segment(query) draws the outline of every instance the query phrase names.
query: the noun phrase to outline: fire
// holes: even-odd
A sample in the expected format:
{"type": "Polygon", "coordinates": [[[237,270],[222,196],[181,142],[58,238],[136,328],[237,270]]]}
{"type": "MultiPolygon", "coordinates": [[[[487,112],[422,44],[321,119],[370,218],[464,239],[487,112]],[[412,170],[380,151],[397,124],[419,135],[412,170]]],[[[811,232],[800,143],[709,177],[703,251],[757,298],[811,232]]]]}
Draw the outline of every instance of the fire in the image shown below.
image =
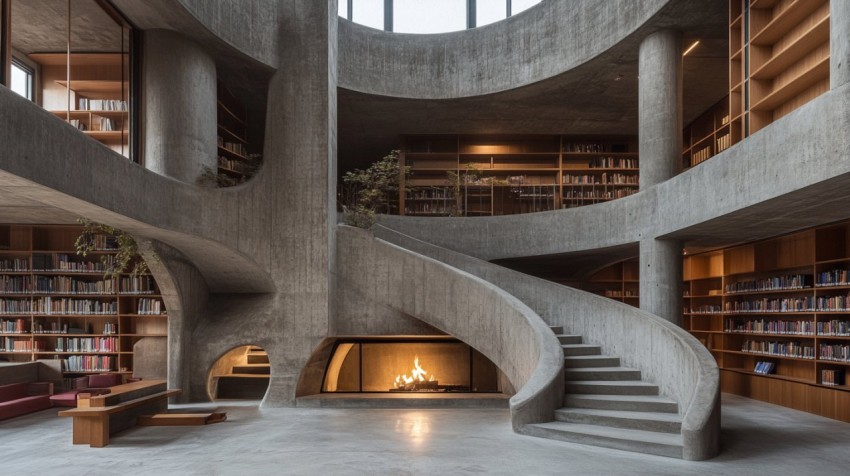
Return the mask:
{"type": "Polygon", "coordinates": [[[427,376],[427,371],[421,367],[418,355],[415,355],[414,362],[414,367],[411,371],[412,376],[404,375],[397,375],[397,376],[394,382],[395,388],[400,389],[408,389],[408,386],[415,387],[415,383],[430,382],[436,382],[434,375],[427,376]]]}

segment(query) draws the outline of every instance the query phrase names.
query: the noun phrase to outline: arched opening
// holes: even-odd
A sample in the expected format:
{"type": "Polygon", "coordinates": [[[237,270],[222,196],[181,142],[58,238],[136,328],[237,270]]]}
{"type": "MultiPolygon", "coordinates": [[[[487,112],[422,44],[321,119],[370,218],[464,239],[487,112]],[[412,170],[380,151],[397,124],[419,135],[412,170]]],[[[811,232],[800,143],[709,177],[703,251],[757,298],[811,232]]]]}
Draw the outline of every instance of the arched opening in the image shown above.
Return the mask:
{"type": "Polygon", "coordinates": [[[211,400],[231,399],[248,400],[262,400],[268,388],[271,371],[269,359],[265,350],[259,346],[249,345],[243,345],[232,349],[221,356],[210,369],[207,382],[207,392],[211,400]]]}

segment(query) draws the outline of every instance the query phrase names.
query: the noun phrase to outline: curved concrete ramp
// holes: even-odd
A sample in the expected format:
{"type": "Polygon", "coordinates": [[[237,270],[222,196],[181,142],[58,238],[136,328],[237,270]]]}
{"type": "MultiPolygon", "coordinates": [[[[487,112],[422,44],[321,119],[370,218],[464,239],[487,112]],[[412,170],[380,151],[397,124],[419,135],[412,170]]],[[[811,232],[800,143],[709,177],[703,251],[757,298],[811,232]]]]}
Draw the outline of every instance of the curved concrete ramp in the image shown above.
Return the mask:
{"type": "Polygon", "coordinates": [[[413,256],[421,255],[440,262],[461,275],[473,275],[518,299],[532,309],[558,332],[565,356],[567,395],[564,400],[564,408],[555,413],[558,421],[575,423],[565,431],[566,426],[555,422],[516,428],[519,432],[577,442],[678,457],[690,460],[703,460],[715,456],[719,449],[720,415],[719,371],[713,357],[694,337],[675,325],[659,317],[615,301],[527,275],[420,241],[379,225],[375,227],[376,237],[402,247],[413,256]],[[675,439],[645,432],[667,433],[680,432],[675,439]],[[616,427],[616,431],[602,430],[598,427],[616,427]]]}

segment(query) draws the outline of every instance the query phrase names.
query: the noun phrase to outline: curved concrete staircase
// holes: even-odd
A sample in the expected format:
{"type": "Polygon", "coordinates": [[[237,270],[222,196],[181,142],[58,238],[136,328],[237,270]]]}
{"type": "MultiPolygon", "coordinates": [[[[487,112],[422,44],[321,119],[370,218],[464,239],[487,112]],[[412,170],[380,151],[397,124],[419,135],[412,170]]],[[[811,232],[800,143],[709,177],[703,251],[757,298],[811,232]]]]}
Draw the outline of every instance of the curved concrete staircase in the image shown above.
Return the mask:
{"type": "Polygon", "coordinates": [[[678,412],[678,404],[673,400],[660,396],[658,386],[641,380],[641,370],[621,367],[619,357],[604,355],[600,346],[582,343],[582,336],[565,334],[560,326],[552,327],[564,350],[564,372],[565,386],[564,407],[555,411],[555,421],[527,425],[526,434],[577,443],[678,458],[683,458],[683,442],[681,434],[681,418],[678,412]]]}

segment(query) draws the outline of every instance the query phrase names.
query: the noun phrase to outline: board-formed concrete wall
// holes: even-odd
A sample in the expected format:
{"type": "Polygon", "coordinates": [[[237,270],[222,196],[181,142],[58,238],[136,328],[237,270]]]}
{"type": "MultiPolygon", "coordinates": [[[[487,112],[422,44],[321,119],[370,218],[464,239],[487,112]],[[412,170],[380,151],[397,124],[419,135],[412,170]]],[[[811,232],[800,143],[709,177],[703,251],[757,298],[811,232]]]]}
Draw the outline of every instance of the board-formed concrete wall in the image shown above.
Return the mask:
{"type": "Polygon", "coordinates": [[[340,284],[363,294],[371,302],[381,304],[412,316],[459,339],[479,351],[503,371],[517,391],[510,401],[513,425],[517,429],[528,423],[553,421],[555,410],[563,404],[563,352],[555,335],[532,309],[504,291],[474,276],[403,248],[375,239],[371,232],[341,225],[337,232],[338,260],[338,279],[340,284]]]}
{"type": "Polygon", "coordinates": [[[606,354],[619,356],[626,366],[640,369],[644,378],[658,386],[664,394],[677,401],[682,419],[682,430],[684,449],[683,458],[691,460],[703,460],[715,456],[719,450],[720,422],[720,401],[719,370],[713,357],[703,345],[681,328],[657,316],[613,300],[537,278],[417,240],[379,225],[375,231],[377,237],[471,274],[506,291],[530,307],[550,325],[562,327],[572,333],[581,335],[585,342],[601,346],[606,354]]]}

